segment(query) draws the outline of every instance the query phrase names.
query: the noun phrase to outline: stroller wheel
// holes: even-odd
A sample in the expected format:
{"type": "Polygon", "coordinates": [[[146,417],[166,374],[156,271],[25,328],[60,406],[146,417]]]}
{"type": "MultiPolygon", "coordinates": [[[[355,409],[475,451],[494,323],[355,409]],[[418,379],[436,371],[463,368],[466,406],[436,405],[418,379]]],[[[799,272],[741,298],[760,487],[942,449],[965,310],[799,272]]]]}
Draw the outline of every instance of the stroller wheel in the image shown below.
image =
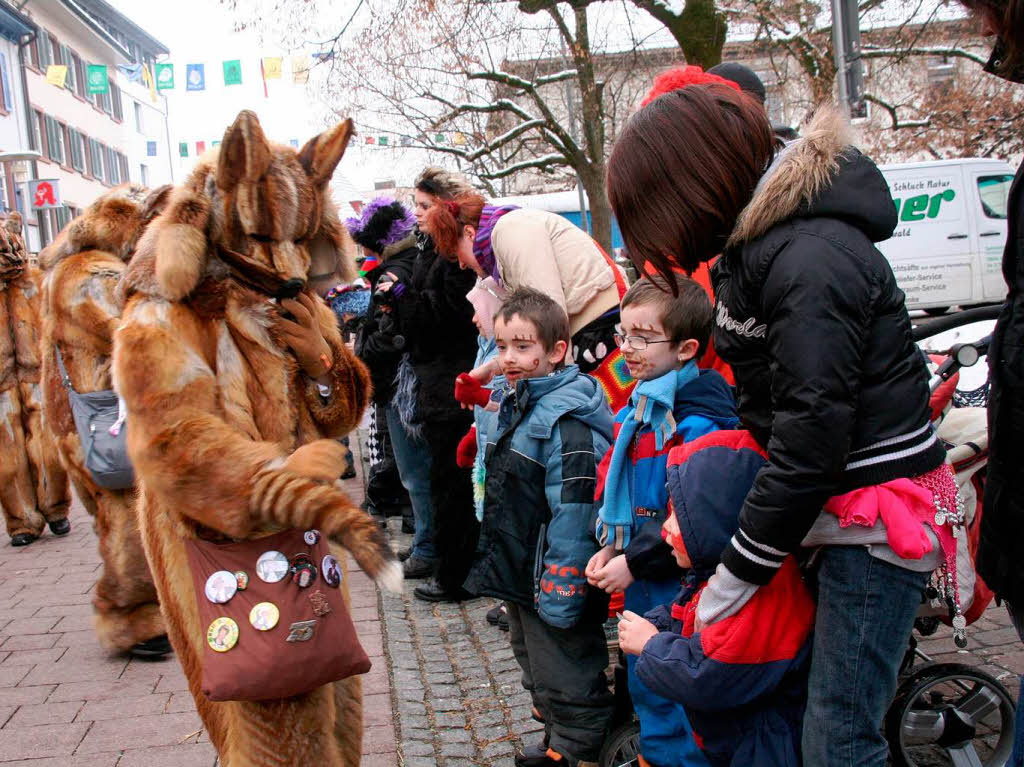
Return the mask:
{"type": "Polygon", "coordinates": [[[1009,757],[1013,743],[1015,706],[1005,687],[991,675],[965,664],[943,663],[921,667],[902,682],[885,718],[885,730],[894,766],[899,767],[1001,767],[1009,757]]]}
{"type": "Polygon", "coordinates": [[[632,721],[619,726],[613,730],[602,748],[599,761],[600,767],[638,767],[640,750],[640,727],[638,722],[632,721]]]}

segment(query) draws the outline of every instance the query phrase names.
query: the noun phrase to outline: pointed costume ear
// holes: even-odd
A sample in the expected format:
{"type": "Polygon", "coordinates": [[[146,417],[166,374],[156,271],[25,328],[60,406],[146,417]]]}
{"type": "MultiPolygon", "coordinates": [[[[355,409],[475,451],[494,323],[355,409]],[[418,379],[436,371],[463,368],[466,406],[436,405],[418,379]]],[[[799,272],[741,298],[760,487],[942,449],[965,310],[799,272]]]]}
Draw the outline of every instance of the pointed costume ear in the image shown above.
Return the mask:
{"type": "Polygon", "coordinates": [[[151,190],[143,202],[142,218],[144,222],[148,222],[161,213],[167,206],[174,190],[174,186],[170,184],[166,184],[151,190]]]}
{"type": "Polygon", "coordinates": [[[353,132],[353,123],[351,119],[347,120],[309,140],[298,154],[299,161],[315,185],[322,186],[329,181],[342,157],[346,149],[353,132]]]}
{"type": "Polygon", "coordinates": [[[162,295],[172,301],[179,301],[193,291],[200,282],[206,266],[208,245],[206,232],[210,215],[210,201],[187,189],[179,189],[171,198],[165,211],[150,225],[158,230],[155,234],[155,274],[162,295]]]}
{"type": "Polygon", "coordinates": [[[271,161],[271,149],[255,113],[244,109],[225,133],[219,152],[216,181],[219,188],[224,191],[232,191],[241,181],[256,182],[266,173],[271,161]]]}

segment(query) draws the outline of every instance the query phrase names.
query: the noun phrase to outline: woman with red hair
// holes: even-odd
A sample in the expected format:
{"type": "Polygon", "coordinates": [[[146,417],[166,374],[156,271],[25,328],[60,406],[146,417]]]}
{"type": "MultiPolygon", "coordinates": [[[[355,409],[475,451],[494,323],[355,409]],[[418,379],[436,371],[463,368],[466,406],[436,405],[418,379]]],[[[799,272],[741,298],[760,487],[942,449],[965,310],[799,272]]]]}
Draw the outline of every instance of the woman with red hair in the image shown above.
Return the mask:
{"type": "MultiPolygon", "coordinates": [[[[423,227],[433,239],[440,253],[459,262],[463,269],[472,269],[481,280],[491,276],[508,291],[529,287],[548,295],[565,310],[569,319],[572,342],[569,357],[583,372],[594,376],[601,384],[614,412],[628,400],[633,382],[613,338],[619,315],[619,302],[626,289],[625,274],[590,236],[563,217],[546,211],[489,205],[480,194],[466,192],[427,211],[423,227]]],[[[473,372],[485,383],[494,372],[489,368],[473,372]]]]}

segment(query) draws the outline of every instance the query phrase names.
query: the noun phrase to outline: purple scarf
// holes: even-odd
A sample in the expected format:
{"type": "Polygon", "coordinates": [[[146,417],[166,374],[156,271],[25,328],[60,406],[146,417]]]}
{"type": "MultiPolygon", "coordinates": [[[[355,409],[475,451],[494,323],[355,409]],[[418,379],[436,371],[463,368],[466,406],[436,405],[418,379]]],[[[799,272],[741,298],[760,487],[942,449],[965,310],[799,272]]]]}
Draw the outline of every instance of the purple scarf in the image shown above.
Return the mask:
{"type": "Polygon", "coordinates": [[[520,207],[513,205],[498,206],[486,205],[482,208],[474,244],[474,255],[477,261],[487,274],[494,278],[500,286],[501,281],[491,241],[493,230],[497,222],[505,214],[520,207]]]}

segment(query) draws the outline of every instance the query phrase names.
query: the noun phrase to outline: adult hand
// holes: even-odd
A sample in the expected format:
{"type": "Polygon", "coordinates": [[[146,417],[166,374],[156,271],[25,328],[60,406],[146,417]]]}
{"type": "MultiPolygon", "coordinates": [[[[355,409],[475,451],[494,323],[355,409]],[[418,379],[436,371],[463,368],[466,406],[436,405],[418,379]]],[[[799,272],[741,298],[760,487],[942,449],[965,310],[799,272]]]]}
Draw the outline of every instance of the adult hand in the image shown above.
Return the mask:
{"type": "Polygon", "coordinates": [[[300,293],[297,300],[284,298],[280,303],[281,308],[293,315],[293,320],[278,316],[277,328],[295,356],[303,370],[311,379],[322,379],[333,365],[332,352],[315,319],[316,308],[313,299],[304,293],[300,293]]]}
{"type": "Polygon", "coordinates": [[[637,614],[627,610],[623,612],[618,627],[618,641],[619,647],[625,654],[640,655],[644,647],[651,638],[660,632],[653,624],[637,614]]]}
{"type": "Polygon", "coordinates": [[[597,586],[594,576],[600,570],[614,557],[615,551],[613,547],[605,546],[593,555],[589,561],[585,569],[585,574],[590,585],[597,586]]]}
{"type": "Polygon", "coordinates": [[[633,583],[634,579],[630,571],[624,553],[614,557],[603,567],[595,572],[593,580],[595,585],[608,593],[623,590],[633,583]]]}

